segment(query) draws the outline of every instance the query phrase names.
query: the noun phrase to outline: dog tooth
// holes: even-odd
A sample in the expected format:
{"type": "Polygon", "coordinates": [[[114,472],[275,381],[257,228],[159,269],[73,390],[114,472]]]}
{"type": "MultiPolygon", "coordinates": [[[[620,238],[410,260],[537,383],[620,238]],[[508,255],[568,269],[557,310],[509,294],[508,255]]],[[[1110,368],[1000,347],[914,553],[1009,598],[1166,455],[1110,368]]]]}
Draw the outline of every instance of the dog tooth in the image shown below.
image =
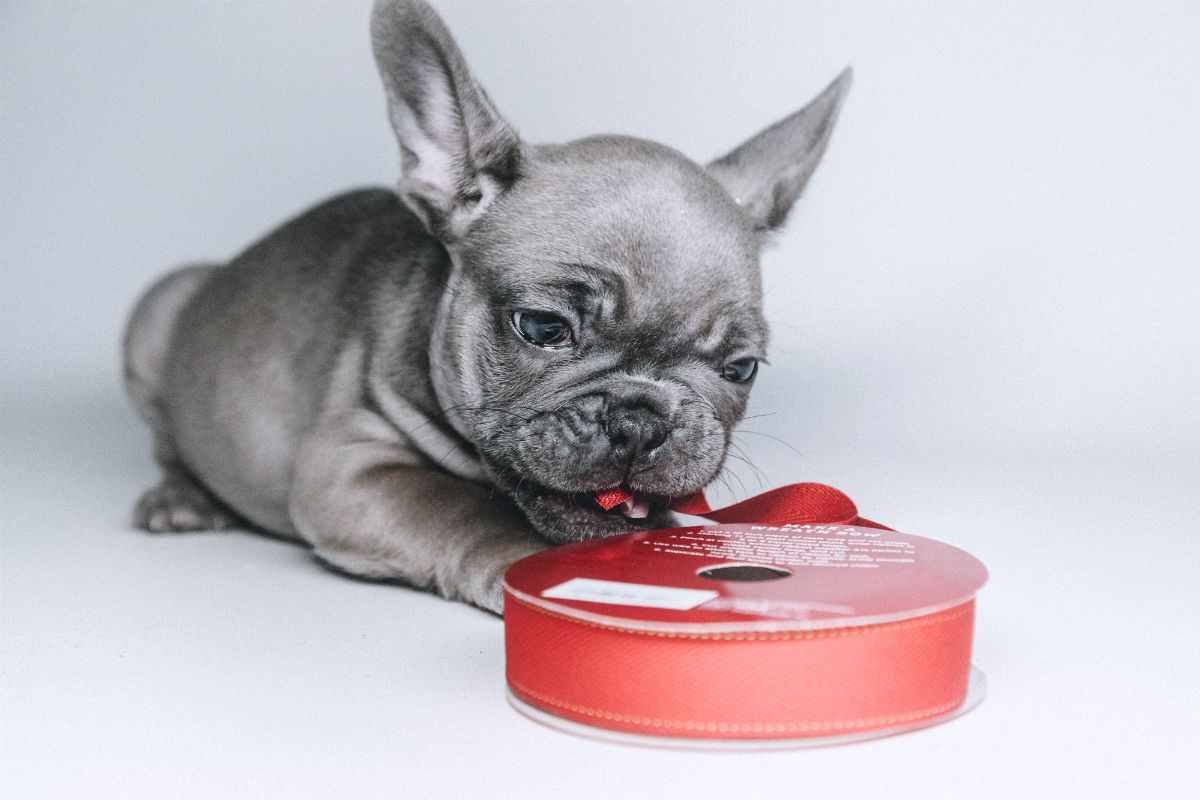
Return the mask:
{"type": "Polygon", "coordinates": [[[627,518],[636,519],[643,519],[647,517],[649,513],[649,502],[644,499],[640,499],[632,496],[621,503],[621,511],[627,518]]]}

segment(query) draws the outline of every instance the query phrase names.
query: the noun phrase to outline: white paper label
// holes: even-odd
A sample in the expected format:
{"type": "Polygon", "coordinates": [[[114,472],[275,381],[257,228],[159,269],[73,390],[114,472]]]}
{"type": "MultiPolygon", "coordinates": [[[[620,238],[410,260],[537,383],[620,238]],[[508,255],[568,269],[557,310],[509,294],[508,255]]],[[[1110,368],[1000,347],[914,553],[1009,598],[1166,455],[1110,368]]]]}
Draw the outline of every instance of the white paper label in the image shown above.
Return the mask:
{"type": "Polygon", "coordinates": [[[717,591],[671,587],[581,578],[574,578],[563,583],[547,589],[541,593],[544,598],[594,602],[620,605],[682,610],[688,610],[719,596],[717,591]]]}

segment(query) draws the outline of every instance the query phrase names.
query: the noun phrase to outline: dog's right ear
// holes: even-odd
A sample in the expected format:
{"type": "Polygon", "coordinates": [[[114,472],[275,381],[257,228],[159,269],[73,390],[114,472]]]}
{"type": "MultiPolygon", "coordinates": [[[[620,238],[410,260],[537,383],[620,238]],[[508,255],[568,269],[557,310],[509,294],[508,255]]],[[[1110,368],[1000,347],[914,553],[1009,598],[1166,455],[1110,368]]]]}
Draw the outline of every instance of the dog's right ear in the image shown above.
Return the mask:
{"type": "Polygon", "coordinates": [[[492,200],[515,181],[520,171],[521,145],[515,130],[501,117],[482,88],[474,80],[459,49],[441,19],[421,0],[377,0],[372,13],[371,30],[374,54],[386,90],[390,118],[401,148],[402,176],[398,187],[403,200],[424,222],[429,231],[447,244],[459,240],[492,200]]]}

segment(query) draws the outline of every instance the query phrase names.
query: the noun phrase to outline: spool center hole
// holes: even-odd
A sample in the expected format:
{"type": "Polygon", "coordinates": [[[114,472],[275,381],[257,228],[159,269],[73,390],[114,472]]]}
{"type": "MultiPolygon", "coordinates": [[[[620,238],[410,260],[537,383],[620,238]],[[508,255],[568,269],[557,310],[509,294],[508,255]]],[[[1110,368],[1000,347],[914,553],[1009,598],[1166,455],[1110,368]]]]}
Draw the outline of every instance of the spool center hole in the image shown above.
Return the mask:
{"type": "Polygon", "coordinates": [[[728,564],[705,568],[696,573],[701,577],[715,580],[728,581],[744,581],[742,582],[773,580],[790,576],[792,572],[779,567],[751,564],[728,564]]]}

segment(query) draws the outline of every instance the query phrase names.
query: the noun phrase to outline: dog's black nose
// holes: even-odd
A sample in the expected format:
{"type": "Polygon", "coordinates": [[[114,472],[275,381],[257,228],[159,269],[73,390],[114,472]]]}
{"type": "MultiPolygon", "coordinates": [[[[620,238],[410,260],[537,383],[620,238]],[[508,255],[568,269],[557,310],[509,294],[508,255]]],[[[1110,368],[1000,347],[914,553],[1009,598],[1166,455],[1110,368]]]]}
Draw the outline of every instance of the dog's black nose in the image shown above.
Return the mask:
{"type": "Polygon", "coordinates": [[[655,410],[645,405],[630,405],[611,408],[604,421],[604,429],[611,443],[613,460],[619,464],[630,464],[638,458],[660,446],[665,440],[669,431],[666,419],[655,410]]]}

